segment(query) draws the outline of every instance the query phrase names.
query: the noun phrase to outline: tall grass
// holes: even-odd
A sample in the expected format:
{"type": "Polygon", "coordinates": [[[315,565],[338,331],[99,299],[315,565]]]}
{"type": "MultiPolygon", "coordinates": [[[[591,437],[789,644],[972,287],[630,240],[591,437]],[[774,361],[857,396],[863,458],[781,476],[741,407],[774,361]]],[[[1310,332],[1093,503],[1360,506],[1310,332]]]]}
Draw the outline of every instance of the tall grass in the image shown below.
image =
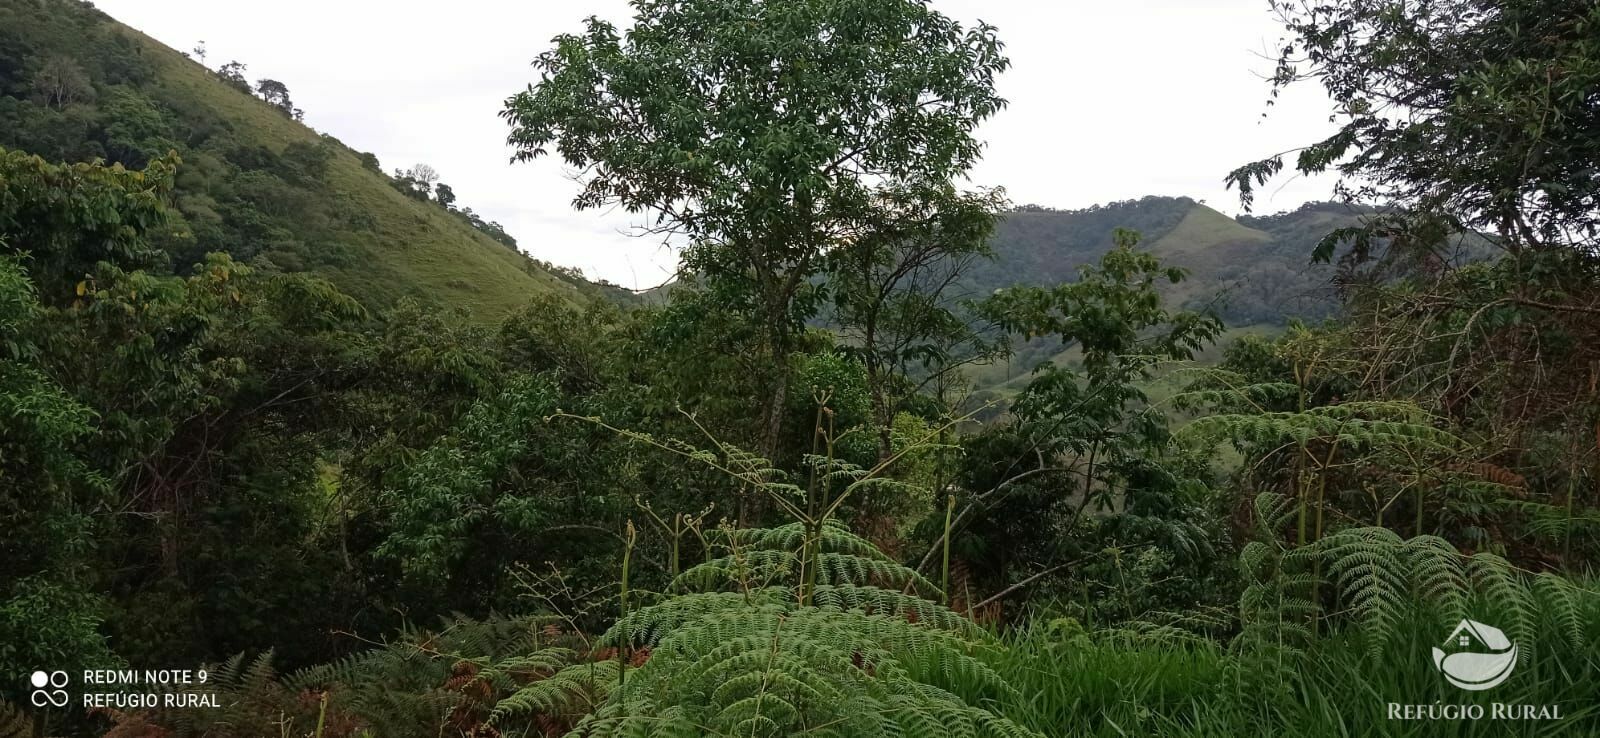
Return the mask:
{"type": "MultiPolygon", "coordinates": [[[[1019,723],[1053,736],[1169,736],[1173,737],[1298,736],[1306,738],[1368,736],[1600,736],[1600,607],[1593,602],[1585,609],[1583,646],[1573,649],[1545,628],[1532,644],[1518,643],[1519,648],[1531,649],[1506,682],[1485,692],[1468,692],[1449,685],[1435,669],[1430,650],[1449,634],[1433,613],[1416,612],[1399,626],[1386,647],[1374,649],[1361,634],[1351,629],[1338,630],[1298,649],[1253,647],[1203,638],[1116,631],[1086,633],[1058,622],[1005,635],[1009,647],[992,656],[992,665],[1019,693],[1001,711],[1019,723]],[[1483,705],[1484,719],[1394,720],[1388,716],[1389,704],[1483,705]],[[1493,703],[1560,706],[1560,720],[1541,721],[1489,719],[1493,703]]],[[[1495,623],[1494,612],[1479,612],[1478,620],[1495,623]]]]}

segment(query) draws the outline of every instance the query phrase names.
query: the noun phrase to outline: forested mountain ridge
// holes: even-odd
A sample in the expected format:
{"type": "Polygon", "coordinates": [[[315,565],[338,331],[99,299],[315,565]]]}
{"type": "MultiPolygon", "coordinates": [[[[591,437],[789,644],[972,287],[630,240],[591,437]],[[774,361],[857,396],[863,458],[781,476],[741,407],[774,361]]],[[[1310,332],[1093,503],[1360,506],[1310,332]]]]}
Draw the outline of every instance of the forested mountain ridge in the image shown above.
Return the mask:
{"type": "MultiPolygon", "coordinates": [[[[956,298],[978,299],[1015,286],[1037,287],[1078,281],[1080,268],[1097,263],[1119,227],[1140,234],[1139,250],[1157,257],[1163,264],[1185,270],[1187,279],[1161,282],[1157,288],[1168,302],[1184,309],[1215,312],[1234,335],[1277,332],[1295,318],[1314,322],[1334,315],[1340,306],[1335,283],[1337,264],[1312,262],[1311,255],[1320,238],[1337,228],[1355,226],[1362,213],[1351,205],[1329,202],[1310,202],[1294,210],[1273,215],[1232,218],[1188,197],[1149,196],[1069,211],[1025,204],[1002,215],[989,242],[991,258],[975,260],[952,290],[956,298]]],[[[969,367],[965,373],[977,389],[1006,391],[1026,382],[1035,368],[1047,363],[1070,364],[1081,358],[1074,348],[1043,337],[1014,342],[1009,356],[969,367]]],[[[991,392],[981,392],[979,399],[994,400],[991,392]]]]}
{"type": "Polygon", "coordinates": [[[1340,203],[1309,203],[1293,211],[1268,216],[1234,219],[1188,197],[1149,196],[1076,210],[1059,210],[1035,206],[1018,207],[1000,219],[991,243],[995,258],[975,263],[962,282],[966,292],[978,297],[1015,284],[1043,285],[1076,280],[1080,265],[1095,263],[1104,252],[1115,228],[1128,228],[1141,233],[1143,249],[1159,257],[1163,263],[1187,269],[1189,278],[1166,288],[1168,298],[1185,308],[1214,307],[1228,325],[1285,325],[1290,318],[1319,319],[1331,315],[1338,305],[1332,290],[1333,265],[1311,263],[1310,255],[1318,240],[1336,227],[1355,225],[1360,213],[1340,203]]]}
{"type": "MultiPolygon", "coordinates": [[[[1229,326],[1284,326],[1293,318],[1316,320],[1332,315],[1339,305],[1333,287],[1336,266],[1312,262],[1310,256],[1319,240],[1337,228],[1357,225],[1361,212],[1342,202],[1309,202],[1293,210],[1270,215],[1233,218],[1188,197],[1151,196],[1070,210],[1033,205],[1022,205],[1001,215],[989,243],[993,258],[974,260],[950,292],[954,298],[981,298],[997,289],[1018,285],[1046,285],[1077,280],[1080,266],[1096,263],[1111,242],[1114,229],[1127,228],[1141,233],[1145,250],[1189,272],[1189,279],[1167,287],[1166,295],[1188,308],[1214,307],[1229,326]]],[[[664,303],[671,284],[639,293],[647,299],[664,303]]]]}
{"type": "MultiPolygon", "coordinates": [[[[1376,276],[1369,265],[1351,269],[1349,244],[1340,245],[1326,262],[1312,258],[1323,240],[1340,229],[1358,228],[1380,215],[1377,209],[1348,203],[1324,201],[1306,203],[1293,210],[1264,215],[1229,216],[1188,197],[1149,196],[1073,210],[1061,210],[1031,205],[1015,208],[998,219],[990,243],[992,258],[973,261],[954,291],[962,297],[979,298],[1012,286],[1042,286],[1078,280],[1080,267],[1097,263],[1118,227],[1140,233],[1140,249],[1187,273],[1184,280],[1159,284],[1161,295],[1177,308],[1214,312],[1235,336],[1251,333],[1274,333],[1296,320],[1314,323],[1337,316],[1341,307],[1341,280],[1376,276]]],[[[1039,364],[1075,361],[1076,351],[1039,338],[1016,344],[1004,361],[972,367],[967,373],[979,389],[1023,382],[1039,364]]],[[[1482,235],[1473,233],[1445,238],[1434,255],[1455,264],[1492,259],[1496,251],[1482,235]]]]}
{"type": "MultiPolygon", "coordinates": [[[[1077,280],[1080,266],[1096,263],[1111,242],[1114,229],[1127,228],[1141,233],[1143,247],[1166,263],[1188,270],[1188,280],[1166,287],[1166,296],[1189,308],[1215,308],[1228,325],[1284,326],[1293,318],[1316,320],[1332,315],[1338,306],[1332,283],[1337,267],[1312,261],[1310,255],[1321,238],[1336,228],[1356,225],[1362,212],[1339,202],[1313,202],[1273,215],[1232,218],[1190,198],[1149,195],[1137,200],[1116,201],[1073,211],[1025,204],[998,217],[990,243],[992,258],[973,260],[950,293],[953,298],[980,298],[996,290],[1018,285],[1046,285],[1077,280]]],[[[670,285],[639,294],[663,303],[670,285]]]]}
{"type": "Polygon", "coordinates": [[[166,253],[173,271],[185,273],[212,251],[225,251],[239,261],[272,270],[319,273],[370,307],[384,307],[403,297],[466,310],[482,323],[496,321],[538,294],[557,294],[582,301],[606,291],[621,299],[625,292],[589,283],[577,274],[528,258],[502,230],[455,203],[449,186],[411,179],[409,170],[386,176],[375,157],[302,125],[285,84],[269,79],[247,82],[248,66],[234,62],[217,71],[120,23],[90,5],[69,0],[0,0],[0,148],[23,151],[53,162],[103,160],[135,170],[173,150],[181,158],[168,225],[151,240],[166,253]]]}

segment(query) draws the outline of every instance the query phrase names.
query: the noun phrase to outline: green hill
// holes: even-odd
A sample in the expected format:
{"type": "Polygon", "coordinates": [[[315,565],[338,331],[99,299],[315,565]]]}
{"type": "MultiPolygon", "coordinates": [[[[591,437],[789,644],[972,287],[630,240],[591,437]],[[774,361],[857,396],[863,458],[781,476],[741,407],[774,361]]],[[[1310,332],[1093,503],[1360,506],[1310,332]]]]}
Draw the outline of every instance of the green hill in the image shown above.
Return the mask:
{"type": "Polygon", "coordinates": [[[56,162],[101,159],[137,168],[171,150],[182,158],[175,200],[180,217],[157,238],[180,274],[209,251],[227,251],[237,259],[269,268],[320,273],[369,305],[382,306],[406,296],[442,306],[461,306],[483,321],[495,320],[539,293],[555,293],[581,300],[621,290],[593,284],[524,255],[499,228],[431,198],[384,174],[376,159],[299,123],[286,95],[278,106],[256,96],[242,77],[232,80],[116,21],[87,4],[66,0],[0,0],[0,147],[26,151],[56,162]]]}
{"type": "MultiPolygon", "coordinates": [[[[1348,206],[1331,203],[1310,203],[1295,211],[1269,216],[1234,219],[1189,198],[1153,196],[1072,211],[1026,206],[1003,216],[991,243],[996,257],[971,271],[961,286],[967,296],[979,296],[1016,284],[1044,285],[1076,280],[1080,265],[1095,263],[1110,245],[1112,230],[1122,226],[1142,233],[1142,247],[1190,273],[1187,281],[1165,287],[1170,303],[1185,308],[1216,308],[1232,334],[1278,330],[1294,317],[1314,320],[1330,316],[1337,306],[1332,286],[1334,266],[1310,264],[1310,253],[1318,240],[1336,227],[1353,224],[1359,214],[1348,206]]],[[[970,374],[979,387],[1005,390],[1044,361],[1072,362],[1073,352],[1040,340],[1018,347],[1010,362],[975,368],[970,374]]]]}
{"type": "Polygon", "coordinates": [[[1143,247],[1169,263],[1189,270],[1190,279],[1174,287],[1168,297],[1187,307],[1214,305],[1229,324],[1284,324],[1289,317],[1321,318],[1335,307],[1328,286],[1334,267],[1310,264],[1310,253],[1317,240],[1336,227],[1353,224],[1359,213],[1337,203],[1311,203],[1289,213],[1236,220],[1191,199],[1154,196],[1073,211],[1026,207],[1004,215],[991,242],[996,258],[970,274],[965,287],[976,295],[1014,284],[1047,284],[1075,280],[1079,266],[1096,262],[1110,245],[1112,230],[1119,227],[1141,232],[1143,247]]]}

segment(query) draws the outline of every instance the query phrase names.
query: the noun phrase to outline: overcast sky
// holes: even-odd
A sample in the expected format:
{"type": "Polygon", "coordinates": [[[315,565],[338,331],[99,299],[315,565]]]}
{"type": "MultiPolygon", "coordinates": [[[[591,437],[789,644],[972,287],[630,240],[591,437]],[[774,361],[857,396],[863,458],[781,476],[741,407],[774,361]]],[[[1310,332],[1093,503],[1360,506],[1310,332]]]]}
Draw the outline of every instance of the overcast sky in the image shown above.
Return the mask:
{"type": "MultiPolygon", "coordinates": [[[[97,0],[98,8],[185,52],[204,40],[212,68],[235,58],[248,65],[247,78],[271,77],[287,84],[308,125],[378,156],[387,171],[425,161],[439,171],[463,204],[500,223],[534,256],[628,286],[647,287],[666,281],[676,259],[658,243],[626,235],[637,221],[626,214],[571,210],[577,187],[558,160],[509,165],[505,123],[497,117],[505,98],[534,80],[529,63],[557,33],[575,31],[591,13],[625,26],[630,15],[625,1],[463,0],[448,2],[310,0],[97,0]]],[[[1187,195],[1234,215],[1237,197],[1222,187],[1223,174],[1244,161],[1298,146],[1330,131],[1325,100],[1311,87],[1293,91],[1269,111],[1265,104],[1270,63],[1262,57],[1280,36],[1263,0],[1115,0],[1048,3],[1037,0],[934,0],[934,8],[967,24],[980,18],[997,26],[1013,64],[998,85],[1010,105],[978,131],[989,147],[972,183],[1004,186],[1013,201],[1068,209],[1147,195],[1187,195]]],[[[1258,199],[1258,212],[1274,212],[1329,195],[1330,181],[1293,180],[1269,187],[1258,199]]]]}

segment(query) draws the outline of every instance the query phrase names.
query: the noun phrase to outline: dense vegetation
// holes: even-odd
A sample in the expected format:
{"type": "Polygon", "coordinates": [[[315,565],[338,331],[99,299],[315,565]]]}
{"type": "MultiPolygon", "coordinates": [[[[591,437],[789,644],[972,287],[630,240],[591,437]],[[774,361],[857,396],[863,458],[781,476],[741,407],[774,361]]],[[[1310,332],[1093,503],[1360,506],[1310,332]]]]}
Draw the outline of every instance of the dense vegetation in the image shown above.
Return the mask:
{"type": "Polygon", "coordinates": [[[285,84],[271,79],[247,80],[248,66],[235,60],[208,70],[200,47],[190,59],[119,24],[88,5],[71,0],[5,0],[0,3],[0,147],[28,152],[52,161],[103,161],[137,170],[173,151],[181,159],[163,228],[145,235],[173,271],[182,274],[212,251],[227,252],[237,261],[273,271],[319,273],[370,307],[386,307],[408,295],[441,307],[463,307],[488,324],[503,318],[533,294],[594,295],[606,290],[522,255],[499,226],[456,204],[449,186],[383,173],[376,158],[301,125],[285,84]]]}
{"type": "MultiPolygon", "coordinates": [[[[209,71],[72,2],[14,0],[0,6],[0,115],[0,499],[0,672],[206,666],[217,707],[38,708],[21,679],[0,683],[0,735],[225,736],[1594,735],[1600,722],[1591,687],[1600,672],[1600,300],[1594,172],[1600,165],[1600,9],[1538,0],[1278,6],[1287,33],[1275,88],[1311,79],[1331,92],[1341,133],[1302,152],[1297,168],[1347,174],[1342,203],[1235,221],[1187,200],[1150,199],[1071,214],[1008,206],[1001,193],[957,186],[981,152],[975,126],[1001,108],[994,79],[1009,66],[996,28],[959,25],[919,0],[638,1],[628,30],[593,19],[535,60],[540,79],[505,102],[511,142],[534,167],[549,153],[587,173],[573,205],[647,211],[684,246],[685,278],[656,305],[618,305],[598,289],[523,261],[518,280],[459,301],[431,275],[405,274],[415,300],[350,274],[404,264],[396,230],[427,223],[479,266],[523,260],[422,164],[384,177],[373,162],[303,130],[285,84],[247,83],[237,63],[209,71]],[[1235,339],[1228,319],[1279,323],[1283,281],[1269,276],[1260,316],[1211,301],[1237,258],[1336,282],[1309,322],[1235,339]],[[1457,690],[1428,656],[1467,618],[1500,628],[1516,646],[1514,675],[1490,691],[1457,690]],[[1394,706],[1558,705],[1559,719],[1394,719],[1394,706]],[[1000,417],[969,392],[983,369],[1009,360],[1023,366],[1000,417]],[[286,218],[250,187],[316,199],[314,217],[286,218]],[[1097,252],[1066,274],[1043,256],[1052,242],[1064,253],[1097,252]]],[[[1273,156],[1231,174],[1246,201],[1284,165],[1273,156]]]]}

